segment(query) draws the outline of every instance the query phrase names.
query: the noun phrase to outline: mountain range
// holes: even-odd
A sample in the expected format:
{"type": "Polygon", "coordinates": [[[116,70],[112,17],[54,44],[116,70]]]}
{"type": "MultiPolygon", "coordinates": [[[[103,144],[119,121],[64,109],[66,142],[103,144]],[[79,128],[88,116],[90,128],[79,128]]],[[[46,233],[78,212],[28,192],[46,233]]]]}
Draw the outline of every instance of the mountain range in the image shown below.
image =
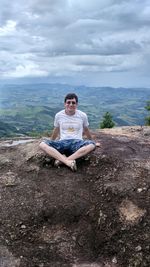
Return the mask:
{"type": "Polygon", "coordinates": [[[41,83],[37,84],[0,84],[0,137],[4,137],[26,135],[36,136],[52,130],[55,113],[64,108],[64,98],[67,93],[74,92],[79,96],[79,103],[78,108],[87,113],[91,129],[98,129],[104,115],[107,111],[111,113],[116,126],[144,125],[147,112],[145,108],[146,104],[146,101],[150,100],[150,88],[122,88],[100,87],[74,86],[64,84],[41,83]]]}

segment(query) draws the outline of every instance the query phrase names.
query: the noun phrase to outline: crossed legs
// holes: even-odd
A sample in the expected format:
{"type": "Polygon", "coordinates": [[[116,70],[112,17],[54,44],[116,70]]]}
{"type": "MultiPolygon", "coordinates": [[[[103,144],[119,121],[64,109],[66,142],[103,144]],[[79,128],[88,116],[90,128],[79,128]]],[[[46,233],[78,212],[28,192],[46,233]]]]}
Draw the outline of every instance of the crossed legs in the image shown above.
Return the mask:
{"type": "Polygon", "coordinates": [[[68,157],[67,157],[64,155],[63,155],[58,151],[54,148],[50,146],[49,147],[46,143],[42,142],[41,142],[39,146],[40,146],[40,147],[45,153],[54,158],[60,161],[66,165],[66,166],[71,167],[73,162],[77,159],[85,155],[86,155],[95,149],[95,145],[93,144],[89,144],[84,146],[79,149],[74,153],[68,157]]]}

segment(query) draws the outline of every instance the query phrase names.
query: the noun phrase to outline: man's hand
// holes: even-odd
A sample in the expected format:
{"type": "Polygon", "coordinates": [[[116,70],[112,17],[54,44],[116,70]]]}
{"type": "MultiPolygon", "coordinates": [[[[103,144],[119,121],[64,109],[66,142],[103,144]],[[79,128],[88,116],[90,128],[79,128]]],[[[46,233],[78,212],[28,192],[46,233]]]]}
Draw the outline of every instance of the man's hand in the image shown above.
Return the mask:
{"type": "Polygon", "coordinates": [[[100,142],[96,142],[96,147],[100,147],[100,142]]]}

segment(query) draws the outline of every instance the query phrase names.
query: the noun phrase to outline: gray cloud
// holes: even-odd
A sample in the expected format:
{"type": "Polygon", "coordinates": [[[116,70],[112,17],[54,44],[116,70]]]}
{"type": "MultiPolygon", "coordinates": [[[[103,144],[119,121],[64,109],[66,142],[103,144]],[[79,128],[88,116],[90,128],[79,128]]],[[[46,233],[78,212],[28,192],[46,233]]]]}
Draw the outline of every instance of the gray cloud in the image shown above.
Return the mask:
{"type": "Polygon", "coordinates": [[[79,83],[85,80],[87,84],[99,84],[107,80],[110,86],[116,85],[118,80],[118,86],[123,86],[126,80],[126,85],[131,85],[131,79],[128,80],[124,78],[128,72],[129,77],[134,76],[135,86],[139,84],[146,86],[150,83],[150,79],[148,74],[150,51],[150,3],[146,0],[142,1],[136,0],[130,1],[100,0],[60,0],[22,0],[21,2],[18,0],[11,1],[7,0],[2,0],[0,14],[0,75],[1,79],[13,78],[34,77],[56,78],[59,77],[65,82],[76,79],[79,83]]]}

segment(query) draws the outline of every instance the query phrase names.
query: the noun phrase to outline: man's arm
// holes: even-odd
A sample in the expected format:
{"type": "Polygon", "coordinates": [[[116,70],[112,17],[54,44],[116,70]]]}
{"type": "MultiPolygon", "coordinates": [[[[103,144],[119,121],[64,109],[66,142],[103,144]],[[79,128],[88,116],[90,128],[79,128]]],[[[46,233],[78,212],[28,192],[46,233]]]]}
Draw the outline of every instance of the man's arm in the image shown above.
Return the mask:
{"type": "Polygon", "coordinates": [[[59,127],[55,127],[53,130],[51,137],[51,140],[54,140],[58,137],[59,133],[59,127]]]}
{"type": "Polygon", "coordinates": [[[84,127],[84,133],[88,139],[92,140],[92,136],[88,127],[84,127]]]}
{"type": "MultiPolygon", "coordinates": [[[[93,139],[89,129],[88,127],[84,127],[84,133],[87,137],[88,139],[92,140],[93,139]]],[[[96,147],[99,147],[100,145],[100,143],[98,142],[96,142],[96,147]]]]}

